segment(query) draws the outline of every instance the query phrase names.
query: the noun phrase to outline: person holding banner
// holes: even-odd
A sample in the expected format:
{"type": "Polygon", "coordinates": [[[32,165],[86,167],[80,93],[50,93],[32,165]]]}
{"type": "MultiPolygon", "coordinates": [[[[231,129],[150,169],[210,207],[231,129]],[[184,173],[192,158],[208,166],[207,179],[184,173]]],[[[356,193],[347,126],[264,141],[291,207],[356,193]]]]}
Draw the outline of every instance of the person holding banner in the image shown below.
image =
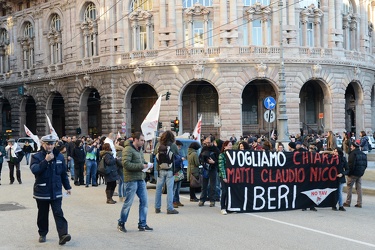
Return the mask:
{"type": "Polygon", "coordinates": [[[199,157],[200,161],[203,166],[204,170],[208,172],[208,178],[203,178],[203,183],[202,190],[200,198],[199,206],[204,206],[206,199],[207,192],[208,186],[210,183],[209,197],[210,203],[210,207],[215,207],[215,192],[217,175],[218,167],[218,157],[220,153],[219,149],[213,145],[213,137],[209,136],[204,141],[205,145],[202,149],[202,151],[199,157]]]}
{"type": "MultiPolygon", "coordinates": [[[[348,169],[347,162],[342,149],[340,148],[335,148],[333,152],[334,155],[338,155],[340,164],[337,166],[337,170],[339,174],[337,176],[338,186],[338,190],[337,192],[338,196],[339,210],[342,211],[346,211],[344,207],[343,206],[343,196],[342,194],[344,185],[346,181],[344,176],[348,174],[348,169]]],[[[337,211],[336,204],[333,204],[335,205],[331,208],[335,211],[337,211]]]]}
{"type": "Polygon", "coordinates": [[[221,183],[221,198],[220,202],[221,206],[221,214],[223,215],[227,215],[226,209],[227,207],[227,203],[228,189],[227,184],[228,182],[226,174],[226,160],[225,151],[230,150],[232,150],[232,146],[233,146],[231,141],[225,141],[222,146],[221,152],[219,156],[218,163],[219,171],[219,175],[221,183]]]}

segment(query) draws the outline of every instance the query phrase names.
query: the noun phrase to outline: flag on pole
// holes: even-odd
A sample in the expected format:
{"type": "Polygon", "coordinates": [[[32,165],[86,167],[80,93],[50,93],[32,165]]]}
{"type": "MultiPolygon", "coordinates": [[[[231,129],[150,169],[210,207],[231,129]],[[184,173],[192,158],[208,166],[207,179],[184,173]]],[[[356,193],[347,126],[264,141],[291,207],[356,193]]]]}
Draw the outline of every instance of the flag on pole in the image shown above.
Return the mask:
{"type": "Polygon", "coordinates": [[[50,134],[54,135],[56,138],[60,138],[59,137],[56,132],[52,125],[50,120],[47,114],[45,114],[47,118],[47,120],[49,127],[50,134]]]}
{"type": "Polygon", "coordinates": [[[37,145],[39,151],[41,145],[38,136],[34,135],[26,126],[25,124],[24,127],[26,133],[29,137],[33,139],[33,140],[37,145]]]}
{"type": "Polygon", "coordinates": [[[155,132],[157,129],[158,122],[160,110],[161,100],[162,96],[161,94],[151,109],[142,123],[141,126],[142,133],[144,134],[145,140],[146,141],[153,139],[155,136],[155,132]]]}
{"type": "Polygon", "coordinates": [[[198,141],[199,143],[201,139],[201,132],[202,118],[202,114],[201,114],[199,119],[194,130],[193,135],[193,139],[198,141]]]}

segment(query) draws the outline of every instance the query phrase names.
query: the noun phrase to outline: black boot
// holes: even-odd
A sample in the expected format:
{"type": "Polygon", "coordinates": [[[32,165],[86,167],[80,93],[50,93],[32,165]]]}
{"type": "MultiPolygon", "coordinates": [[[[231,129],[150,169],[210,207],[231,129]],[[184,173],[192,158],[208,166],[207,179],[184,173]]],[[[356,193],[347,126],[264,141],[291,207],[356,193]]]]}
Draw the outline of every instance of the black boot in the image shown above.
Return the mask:
{"type": "Polygon", "coordinates": [[[108,204],[113,204],[117,203],[112,199],[112,190],[106,190],[107,201],[105,202],[108,204]]]}

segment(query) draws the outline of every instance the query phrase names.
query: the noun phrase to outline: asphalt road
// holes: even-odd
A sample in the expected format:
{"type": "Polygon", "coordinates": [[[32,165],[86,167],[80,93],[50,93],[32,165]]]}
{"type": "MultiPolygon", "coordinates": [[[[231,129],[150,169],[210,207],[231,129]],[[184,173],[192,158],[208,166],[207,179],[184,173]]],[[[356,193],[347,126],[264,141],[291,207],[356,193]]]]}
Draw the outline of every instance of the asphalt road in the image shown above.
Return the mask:
{"type": "Polygon", "coordinates": [[[72,240],[63,246],[58,246],[58,238],[52,214],[50,216],[50,229],[46,243],[38,243],[38,236],[36,222],[37,210],[35,201],[32,197],[32,187],[34,178],[26,164],[22,166],[23,185],[16,183],[9,185],[7,164],[4,164],[0,189],[0,249],[127,249],[284,249],[375,249],[375,220],[374,216],[375,196],[364,195],[362,208],[349,207],[346,212],[336,212],[328,208],[320,209],[316,212],[299,210],[283,212],[221,215],[219,204],[212,208],[208,206],[198,207],[197,203],[190,203],[188,191],[184,188],[180,199],[185,206],[178,209],[181,213],[177,215],[166,215],[166,196],[162,197],[162,213],[155,215],[154,206],[155,185],[148,185],[149,202],[148,225],[154,228],[154,232],[141,232],[137,231],[138,213],[138,202],[136,198],[130,213],[129,220],[126,226],[128,233],[121,233],[116,230],[116,226],[122,204],[109,205],[105,203],[104,185],[86,188],[82,186],[78,187],[73,186],[72,195],[63,199],[63,209],[69,224],[69,232],[72,236],[72,240]]]}

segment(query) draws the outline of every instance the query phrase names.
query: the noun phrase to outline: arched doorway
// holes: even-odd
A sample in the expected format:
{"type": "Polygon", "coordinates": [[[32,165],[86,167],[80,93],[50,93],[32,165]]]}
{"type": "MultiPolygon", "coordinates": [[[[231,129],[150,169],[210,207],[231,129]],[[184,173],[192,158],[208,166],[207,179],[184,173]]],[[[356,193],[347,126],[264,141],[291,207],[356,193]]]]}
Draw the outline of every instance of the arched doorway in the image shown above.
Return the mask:
{"type": "Polygon", "coordinates": [[[158,97],[157,93],[152,87],[147,84],[140,84],[134,87],[131,97],[131,133],[138,132],[136,131],[141,131],[141,125],[144,120],[156,101],[158,97]]]}
{"type": "Polygon", "coordinates": [[[218,138],[219,134],[219,127],[215,127],[215,119],[219,119],[218,95],[217,91],[210,83],[203,81],[195,81],[188,84],[183,92],[182,97],[182,115],[181,113],[183,131],[181,131],[181,135],[185,132],[192,133],[201,114],[202,116],[202,127],[201,134],[206,136],[211,134],[218,138]]]}
{"type": "MultiPolygon", "coordinates": [[[[36,110],[36,105],[35,101],[33,97],[29,96],[26,101],[25,110],[26,115],[25,118],[25,124],[29,130],[35,134],[36,132],[37,127],[36,110]]],[[[21,132],[23,129],[23,127],[21,123],[21,132]]],[[[23,132],[20,134],[24,134],[24,130],[23,132]]]]}
{"type": "Polygon", "coordinates": [[[12,119],[11,106],[8,100],[6,99],[2,99],[2,131],[1,135],[3,140],[4,140],[12,136],[12,132],[10,132],[12,129],[12,119]]]}
{"type": "MultiPolygon", "coordinates": [[[[263,104],[264,99],[269,96],[276,98],[276,93],[269,81],[265,80],[255,80],[246,85],[243,91],[242,96],[242,127],[243,135],[259,135],[264,134],[268,135],[272,130],[276,130],[276,119],[271,123],[266,122],[263,117],[266,110],[263,104]]],[[[276,113],[276,109],[272,110],[276,113]]]]}
{"type": "Polygon", "coordinates": [[[300,126],[301,136],[308,134],[320,134],[324,132],[324,124],[322,116],[319,116],[320,113],[324,115],[324,96],[323,91],[321,87],[318,82],[314,81],[307,81],[303,86],[300,92],[299,98],[300,98],[299,114],[300,118],[300,126]]]}
{"type": "Polygon", "coordinates": [[[350,83],[346,89],[345,94],[345,130],[354,133],[356,133],[356,128],[358,127],[356,115],[358,110],[358,105],[357,107],[358,101],[358,91],[356,91],[356,88],[358,88],[357,83],[350,83]]]}
{"type": "Polygon", "coordinates": [[[102,135],[102,120],[101,103],[101,99],[99,94],[97,90],[93,89],[90,93],[87,101],[88,113],[88,134],[93,138],[97,137],[98,135],[102,135]]]}
{"type": "Polygon", "coordinates": [[[52,119],[51,123],[59,137],[65,135],[65,111],[64,100],[61,94],[59,93],[55,93],[52,100],[52,107],[51,105],[52,113],[52,119]]]}

